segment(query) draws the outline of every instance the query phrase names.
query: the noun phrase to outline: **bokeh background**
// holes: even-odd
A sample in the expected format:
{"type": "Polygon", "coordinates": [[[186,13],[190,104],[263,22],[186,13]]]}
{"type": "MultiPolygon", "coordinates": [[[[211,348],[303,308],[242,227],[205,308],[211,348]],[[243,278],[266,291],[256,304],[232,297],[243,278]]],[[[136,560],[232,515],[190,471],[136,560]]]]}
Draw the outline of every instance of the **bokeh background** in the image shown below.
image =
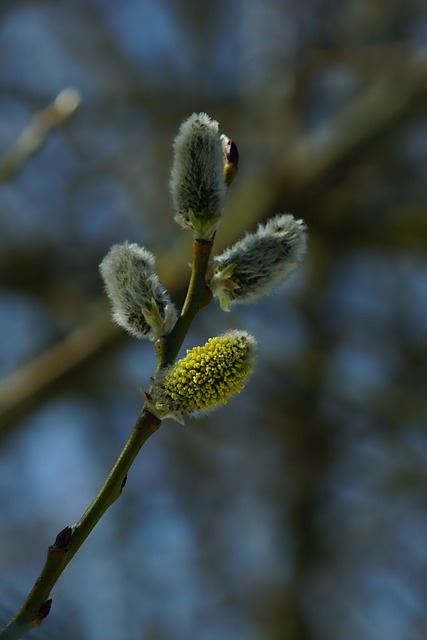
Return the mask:
{"type": "Polygon", "coordinates": [[[216,241],[223,248],[275,213],[292,212],[310,228],[307,258],[289,284],[267,300],[223,314],[216,304],[201,313],[186,343],[188,348],[232,327],[255,333],[260,345],[256,371],[246,390],[204,421],[180,425],[167,420],[138,456],[122,497],[101,521],[55,587],[50,617],[27,637],[93,640],[236,640],[424,640],[427,636],[427,207],[427,6],[420,0],[219,0],[204,2],[181,0],[0,0],[0,476],[0,621],[6,622],[26,596],[58,531],[78,520],[105,477],[137,417],[155,360],[151,344],[136,341],[112,326],[97,266],[112,244],[126,240],[142,244],[157,255],[160,275],[179,304],[188,278],[189,238],[174,222],[168,186],[172,141],[180,122],[194,111],[207,111],[238,144],[242,161],[216,241]]]}

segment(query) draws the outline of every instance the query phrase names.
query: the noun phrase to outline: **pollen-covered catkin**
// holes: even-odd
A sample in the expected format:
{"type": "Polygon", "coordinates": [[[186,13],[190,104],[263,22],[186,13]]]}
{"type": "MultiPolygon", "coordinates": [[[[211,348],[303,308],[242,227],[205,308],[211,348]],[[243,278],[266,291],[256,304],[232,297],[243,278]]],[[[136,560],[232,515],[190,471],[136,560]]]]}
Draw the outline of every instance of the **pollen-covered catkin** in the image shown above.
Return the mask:
{"type": "Polygon", "coordinates": [[[169,332],[176,319],[176,311],[167,293],[161,284],[154,267],[155,263],[155,258],[150,252],[136,244],[130,244],[126,242],[120,245],[114,245],[100,264],[100,271],[104,280],[106,291],[111,302],[114,321],[131,334],[139,338],[147,337],[151,339],[155,339],[169,332]]]}
{"type": "Polygon", "coordinates": [[[271,219],[264,225],[260,225],[255,233],[249,233],[234,245],[213,259],[213,273],[210,284],[213,295],[217,296],[223,309],[228,311],[230,304],[254,302],[271,292],[274,287],[284,281],[297,266],[304,254],[306,246],[306,238],[305,225],[302,220],[296,220],[291,214],[281,214],[271,219]]]}
{"type": "Polygon", "coordinates": [[[152,393],[154,400],[154,405],[160,417],[176,417],[185,414],[197,415],[227,401],[232,395],[239,392],[244,388],[247,378],[253,369],[256,349],[256,343],[255,338],[245,331],[232,330],[219,337],[210,338],[204,346],[199,346],[187,351],[186,356],[162,372],[155,381],[152,393]]]}

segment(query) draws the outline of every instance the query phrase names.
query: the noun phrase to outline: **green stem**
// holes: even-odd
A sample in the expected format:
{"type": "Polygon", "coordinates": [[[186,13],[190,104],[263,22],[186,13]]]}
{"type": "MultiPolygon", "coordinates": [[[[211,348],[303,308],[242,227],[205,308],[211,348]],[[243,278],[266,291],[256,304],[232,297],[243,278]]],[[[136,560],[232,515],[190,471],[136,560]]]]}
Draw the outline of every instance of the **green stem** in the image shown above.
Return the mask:
{"type": "Polygon", "coordinates": [[[191,276],[185,301],[179,318],[170,334],[159,339],[156,344],[158,362],[156,372],[174,362],[191,325],[196,315],[206,306],[212,301],[212,294],[210,289],[206,284],[206,273],[211,254],[213,241],[203,240],[194,240],[193,245],[193,262],[191,276]]]}
{"type": "Polygon", "coordinates": [[[28,630],[39,625],[49,612],[50,606],[49,598],[51,590],[68,564],[107,510],[119,497],[126,480],[127,473],[142,446],[146,441],[160,427],[160,420],[143,408],[129,438],[104,484],[86,511],[77,523],[74,530],[66,528],[57,538],[54,545],[49,547],[45,564],[31,591],[18,612],[0,632],[0,640],[17,640],[28,630]],[[61,535],[67,537],[61,545],[61,535]],[[67,539],[68,530],[71,537],[67,539]]]}

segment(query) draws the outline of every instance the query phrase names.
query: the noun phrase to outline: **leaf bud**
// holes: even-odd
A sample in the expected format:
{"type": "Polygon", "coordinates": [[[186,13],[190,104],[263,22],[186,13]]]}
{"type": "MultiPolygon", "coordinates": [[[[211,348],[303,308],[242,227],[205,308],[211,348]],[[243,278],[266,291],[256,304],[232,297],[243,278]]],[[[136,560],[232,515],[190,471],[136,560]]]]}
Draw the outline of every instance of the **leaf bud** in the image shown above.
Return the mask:
{"type": "Polygon", "coordinates": [[[239,152],[236,143],[229,138],[223,134],[221,138],[223,144],[224,156],[224,178],[227,188],[229,187],[236,176],[238,171],[239,156],[239,152]]]}
{"type": "Polygon", "coordinates": [[[48,616],[51,610],[52,603],[52,599],[48,598],[39,608],[37,612],[36,616],[33,622],[34,626],[39,626],[44,619],[48,616]]]}

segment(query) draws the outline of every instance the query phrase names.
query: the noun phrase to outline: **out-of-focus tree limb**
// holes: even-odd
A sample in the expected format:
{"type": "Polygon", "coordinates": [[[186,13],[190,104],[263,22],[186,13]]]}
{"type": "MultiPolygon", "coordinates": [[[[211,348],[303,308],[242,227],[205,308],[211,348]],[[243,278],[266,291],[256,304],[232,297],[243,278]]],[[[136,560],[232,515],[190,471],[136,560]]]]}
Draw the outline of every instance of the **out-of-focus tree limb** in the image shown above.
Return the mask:
{"type": "Polygon", "coordinates": [[[88,360],[101,349],[103,345],[114,342],[120,336],[120,331],[109,320],[109,315],[103,310],[87,323],[79,327],[60,342],[31,361],[0,382],[0,432],[6,430],[7,426],[15,419],[20,417],[33,407],[36,398],[43,398],[50,387],[59,381],[68,371],[72,370],[82,362],[88,360]]]}
{"type": "Polygon", "coordinates": [[[422,64],[408,67],[400,73],[391,72],[377,78],[332,121],[321,127],[313,134],[301,138],[295,142],[291,153],[285,155],[278,174],[286,179],[286,185],[298,191],[304,186],[319,179],[333,169],[403,117],[421,95],[427,96],[427,75],[423,77],[421,72],[427,73],[427,64],[422,64]]]}
{"type": "Polygon", "coordinates": [[[43,143],[49,132],[54,128],[60,125],[72,115],[78,106],[80,101],[80,96],[77,90],[68,88],[61,91],[53,102],[45,108],[33,115],[28,126],[22,133],[15,142],[0,159],[0,183],[10,179],[14,174],[26,161],[32,154],[36,152],[43,143]]]}
{"type": "MultiPolygon", "coordinates": [[[[276,210],[278,202],[285,202],[292,209],[302,202],[309,201],[340,175],[355,157],[381,137],[392,131],[421,104],[425,106],[427,95],[427,60],[419,59],[411,63],[403,64],[400,68],[376,78],[335,118],[313,133],[298,138],[284,149],[282,159],[275,167],[270,167],[270,180],[260,184],[253,180],[246,190],[245,217],[255,222],[258,218],[260,201],[265,216],[276,210]]],[[[349,220],[347,215],[339,219],[319,219],[314,211],[313,220],[309,222],[320,231],[339,235],[359,242],[362,237],[364,242],[384,243],[384,236],[377,237],[375,227],[367,228],[365,221],[349,220]],[[366,236],[367,232],[372,232],[372,239],[366,236]],[[354,228],[348,234],[349,226],[354,228]]],[[[400,219],[390,231],[388,239],[392,241],[407,242],[411,247],[427,234],[427,220],[415,206],[405,220],[400,219]],[[410,232],[415,227],[416,235],[410,232]]]]}

